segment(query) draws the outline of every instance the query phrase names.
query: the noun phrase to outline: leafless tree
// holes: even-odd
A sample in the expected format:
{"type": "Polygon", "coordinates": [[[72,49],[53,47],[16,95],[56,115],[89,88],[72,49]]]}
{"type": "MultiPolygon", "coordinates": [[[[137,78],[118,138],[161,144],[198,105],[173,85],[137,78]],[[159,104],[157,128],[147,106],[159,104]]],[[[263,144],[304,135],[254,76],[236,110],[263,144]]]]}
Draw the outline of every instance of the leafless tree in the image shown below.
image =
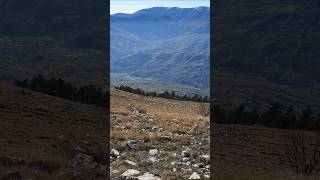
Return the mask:
{"type": "Polygon", "coordinates": [[[287,151],[286,152],[288,159],[289,164],[297,174],[304,174],[308,175],[315,174],[319,174],[320,172],[320,134],[318,133],[314,133],[316,134],[312,139],[311,141],[307,142],[304,132],[300,131],[295,131],[289,136],[288,143],[287,151]]]}
{"type": "Polygon", "coordinates": [[[209,108],[209,104],[205,103],[201,103],[200,102],[198,111],[199,115],[206,117],[209,116],[210,112],[209,108]]]}

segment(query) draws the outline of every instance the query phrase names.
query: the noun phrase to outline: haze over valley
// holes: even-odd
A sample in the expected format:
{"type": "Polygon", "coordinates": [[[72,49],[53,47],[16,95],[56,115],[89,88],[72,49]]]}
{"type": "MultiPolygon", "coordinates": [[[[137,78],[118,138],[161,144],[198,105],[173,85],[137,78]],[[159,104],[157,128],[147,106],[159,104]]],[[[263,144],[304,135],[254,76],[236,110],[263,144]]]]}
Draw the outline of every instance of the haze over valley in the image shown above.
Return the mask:
{"type": "Polygon", "coordinates": [[[144,9],[132,14],[119,13],[111,15],[110,43],[111,53],[110,51],[111,79],[111,84],[116,85],[123,84],[141,87],[154,90],[163,90],[168,89],[180,92],[191,92],[205,94],[209,94],[210,58],[210,7],[184,8],[177,8],[155,7],[148,9],[144,9]]]}

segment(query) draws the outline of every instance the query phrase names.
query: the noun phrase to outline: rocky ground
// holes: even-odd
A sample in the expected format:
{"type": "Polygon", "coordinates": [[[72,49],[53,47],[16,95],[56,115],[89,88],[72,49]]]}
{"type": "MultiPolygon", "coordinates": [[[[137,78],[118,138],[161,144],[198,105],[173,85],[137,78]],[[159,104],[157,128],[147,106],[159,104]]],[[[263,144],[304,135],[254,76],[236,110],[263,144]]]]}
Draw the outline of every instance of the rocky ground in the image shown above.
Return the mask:
{"type": "Polygon", "coordinates": [[[107,118],[105,109],[66,100],[19,88],[12,86],[0,84],[0,180],[13,180],[28,179],[38,180],[46,179],[50,180],[63,179],[73,179],[77,180],[86,179],[93,179],[102,180],[106,179],[108,170],[105,159],[106,155],[106,143],[105,141],[107,132],[105,126],[105,122],[107,118]]]}
{"type": "MultiPolygon", "coordinates": [[[[279,179],[316,180],[320,177],[315,175],[307,176],[297,175],[289,165],[286,153],[288,137],[292,134],[292,130],[275,129],[257,126],[229,125],[214,124],[213,139],[209,139],[210,129],[207,117],[203,116],[200,103],[178,101],[159,98],[144,97],[116,90],[111,92],[111,152],[106,151],[106,138],[107,133],[105,123],[107,116],[106,109],[65,100],[58,98],[7,85],[0,84],[0,179],[6,180],[13,179],[46,179],[50,180],[61,179],[81,180],[92,179],[106,179],[108,171],[105,159],[110,153],[111,173],[111,179],[208,179],[212,178],[218,180],[223,179],[237,180],[254,179],[279,179]],[[211,147],[213,160],[210,165],[209,161],[210,157],[210,140],[214,146],[211,147]],[[213,174],[209,173],[210,169],[214,170],[213,174]]],[[[305,132],[305,139],[310,142],[315,139],[316,132],[305,132]]]]}
{"type": "Polygon", "coordinates": [[[209,117],[202,116],[200,103],[176,101],[160,98],[144,97],[116,90],[111,92],[111,150],[110,154],[111,162],[111,179],[195,179],[210,179],[210,157],[209,153],[210,145],[210,134],[209,117]]]}

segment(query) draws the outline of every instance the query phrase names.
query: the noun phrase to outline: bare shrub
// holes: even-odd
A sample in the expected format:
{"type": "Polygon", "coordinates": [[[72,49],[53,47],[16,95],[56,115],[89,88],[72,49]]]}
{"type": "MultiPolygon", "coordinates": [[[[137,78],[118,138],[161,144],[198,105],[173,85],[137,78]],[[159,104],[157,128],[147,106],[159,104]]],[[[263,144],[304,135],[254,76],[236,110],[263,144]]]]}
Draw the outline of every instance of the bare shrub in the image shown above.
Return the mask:
{"type": "Polygon", "coordinates": [[[209,116],[210,113],[209,108],[209,104],[205,103],[200,103],[199,106],[198,110],[198,114],[205,117],[209,116]]]}
{"type": "Polygon", "coordinates": [[[71,142],[67,139],[64,138],[64,136],[60,136],[62,137],[59,137],[58,143],[58,147],[63,151],[65,155],[69,157],[72,156],[72,147],[71,142]]]}
{"type": "Polygon", "coordinates": [[[288,140],[288,145],[286,153],[287,155],[289,164],[294,171],[298,174],[306,174],[304,175],[319,174],[320,172],[320,134],[318,133],[314,136],[312,140],[308,142],[305,140],[307,139],[302,131],[294,131],[290,136],[288,140]]]}

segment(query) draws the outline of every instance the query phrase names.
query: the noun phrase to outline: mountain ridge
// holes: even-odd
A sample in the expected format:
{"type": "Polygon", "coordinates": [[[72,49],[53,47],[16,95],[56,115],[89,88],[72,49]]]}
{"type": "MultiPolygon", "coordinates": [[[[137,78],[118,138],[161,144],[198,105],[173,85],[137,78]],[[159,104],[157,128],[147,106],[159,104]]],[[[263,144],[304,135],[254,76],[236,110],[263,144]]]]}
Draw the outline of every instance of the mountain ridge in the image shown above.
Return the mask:
{"type": "Polygon", "coordinates": [[[209,30],[210,32],[210,17],[208,13],[210,9],[208,7],[194,8],[174,8],[154,7],[156,8],[145,9],[129,15],[120,14],[111,16],[111,73],[126,73],[132,77],[142,78],[153,78],[160,84],[164,85],[168,83],[180,86],[187,85],[194,88],[202,88],[207,95],[209,91],[209,78],[210,72],[209,67],[210,61],[209,57],[210,39],[209,30]],[[150,19],[154,20],[151,23],[150,19]],[[121,48],[121,51],[116,50],[121,48]],[[113,18],[119,16],[119,18],[113,18]]]}

